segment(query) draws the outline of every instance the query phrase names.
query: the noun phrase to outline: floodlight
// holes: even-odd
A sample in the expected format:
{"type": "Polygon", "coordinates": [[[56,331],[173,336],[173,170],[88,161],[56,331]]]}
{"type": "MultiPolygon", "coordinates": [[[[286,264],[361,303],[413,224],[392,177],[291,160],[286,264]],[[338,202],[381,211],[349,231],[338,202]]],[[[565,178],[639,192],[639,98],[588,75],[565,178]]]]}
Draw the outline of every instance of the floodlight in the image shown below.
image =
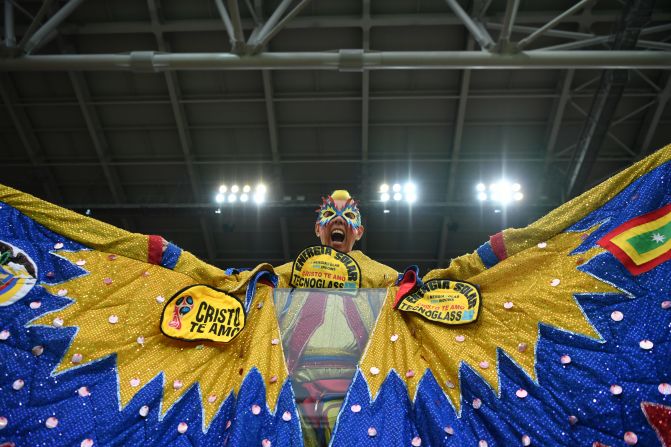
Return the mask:
{"type": "Polygon", "coordinates": [[[387,193],[389,190],[389,185],[385,183],[384,183],[380,185],[379,191],[382,193],[387,193]]]}
{"type": "Polygon", "coordinates": [[[225,196],[223,194],[219,193],[215,196],[215,200],[217,203],[221,203],[224,202],[225,198],[225,196]]]}
{"type": "Polygon", "coordinates": [[[263,183],[259,183],[256,187],[256,192],[262,195],[266,193],[267,192],[267,188],[266,187],[263,183]]]}
{"type": "Polygon", "coordinates": [[[513,183],[512,186],[512,191],[520,191],[521,187],[522,186],[518,183],[513,183]]]}
{"type": "Polygon", "coordinates": [[[239,191],[239,186],[237,184],[233,184],[235,185],[231,186],[231,192],[236,193],[239,191]]]}
{"type": "Polygon", "coordinates": [[[227,191],[227,186],[225,184],[221,184],[223,185],[220,185],[219,190],[220,193],[226,193],[227,191]]]}
{"type": "Polygon", "coordinates": [[[399,192],[395,192],[393,196],[394,201],[398,201],[402,200],[403,197],[401,193],[399,192]]]}
{"type": "Polygon", "coordinates": [[[380,199],[382,202],[386,202],[391,199],[389,193],[385,192],[380,195],[380,199]]]}
{"type": "Polygon", "coordinates": [[[397,183],[393,185],[392,190],[397,193],[401,191],[401,185],[397,183]]]}
{"type": "Polygon", "coordinates": [[[415,192],[416,191],[416,187],[414,183],[410,182],[406,182],[403,188],[403,189],[406,194],[410,194],[415,192]]]}
{"type": "Polygon", "coordinates": [[[486,187],[483,183],[478,183],[476,186],[476,190],[480,192],[485,191],[486,187]]]}
{"type": "Polygon", "coordinates": [[[244,193],[242,195],[241,193],[240,200],[242,202],[247,202],[249,198],[248,194],[244,193]]]}
{"type": "Polygon", "coordinates": [[[479,194],[478,192],[477,199],[480,201],[485,201],[487,198],[487,194],[484,192],[480,192],[479,194]]]}
{"type": "Polygon", "coordinates": [[[251,189],[250,185],[244,185],[242,190],[244,194],[245,193],[249,193],[251,190],[251,189]]]}
{"type": "Polygon", "coordinates": [[[257,204],[262,204],[265,200],[263,193],[260,193],[257,187],[257,191],[253,196],[253,201],[257,204]]]}
{"type": "Polygon", "coordinates": [[[519,201],[523,199],[523,193],[519,192],[516,192],[513,197],[515,199],[513,200],[519,201]]]}
{"type": "Polygon", "coordinates": [[[228,202],[231,203],[236,202],[237,198],[238,197],[234,194],[232,193],[228,195],[228,202]]]}
{"type": "Polygon", "coordinates": [[[414,192],[406,194],[405,199],[409,204],[410,204],[414,203],[417,199],[417,195],[414,192]]]}

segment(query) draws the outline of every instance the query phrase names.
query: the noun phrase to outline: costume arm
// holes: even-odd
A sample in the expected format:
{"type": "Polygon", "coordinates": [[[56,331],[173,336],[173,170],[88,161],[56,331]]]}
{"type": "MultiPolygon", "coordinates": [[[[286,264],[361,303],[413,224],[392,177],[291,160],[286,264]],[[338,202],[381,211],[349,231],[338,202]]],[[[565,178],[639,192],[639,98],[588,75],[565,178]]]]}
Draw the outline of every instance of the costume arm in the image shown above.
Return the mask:
{"type": "Polygon", "coordinates": [[[0,185],[0,201],[16,209],[39,224],[71,240],[82,244],[91,249],[122,256],[140,261],[162,266],[188,276],[196,283],[204,283],[220,288],[230,289],[249,278],[256,271],[260,269],[270,270],[270,266],[266,264],[258,267],[253,271],[227,275],[221,270],[204,262],[161,237],[130,232],[50,203],[4,185],[0,185]]]}

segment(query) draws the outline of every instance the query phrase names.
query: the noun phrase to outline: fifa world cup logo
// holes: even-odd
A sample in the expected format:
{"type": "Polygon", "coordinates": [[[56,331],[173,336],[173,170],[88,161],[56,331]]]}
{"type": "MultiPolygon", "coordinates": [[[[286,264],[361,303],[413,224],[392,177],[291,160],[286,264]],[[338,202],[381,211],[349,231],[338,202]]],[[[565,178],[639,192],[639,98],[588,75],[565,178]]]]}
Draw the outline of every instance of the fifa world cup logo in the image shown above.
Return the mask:
{"type": "Polygon", "coordinates": [[[192,309],[193,305],[193,298],[190,296],[184,296],[178,298],[175,303],[173,313],[173,319],[169,322],[169,326],[179,330],[181,327],[181,317],[187,314],[192,309]]]}

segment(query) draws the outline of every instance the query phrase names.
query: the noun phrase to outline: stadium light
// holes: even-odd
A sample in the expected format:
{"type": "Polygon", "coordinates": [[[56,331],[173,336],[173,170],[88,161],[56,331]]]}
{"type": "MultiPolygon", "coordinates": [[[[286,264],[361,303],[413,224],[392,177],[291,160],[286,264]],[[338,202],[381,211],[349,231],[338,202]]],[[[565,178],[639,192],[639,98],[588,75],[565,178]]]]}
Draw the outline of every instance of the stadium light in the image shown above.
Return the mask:
{"type": "Polygon", "coordinates": [[[504,178],[498,181],[490,183],[488,187],[483,183],[478,183],[475,188],[477,192],[476,197],[479,202],[491,202],[498,205],[505,206],[520,201],[525,197],[521,190],[522,186],[516,182],[512,183],[504,178]]]}

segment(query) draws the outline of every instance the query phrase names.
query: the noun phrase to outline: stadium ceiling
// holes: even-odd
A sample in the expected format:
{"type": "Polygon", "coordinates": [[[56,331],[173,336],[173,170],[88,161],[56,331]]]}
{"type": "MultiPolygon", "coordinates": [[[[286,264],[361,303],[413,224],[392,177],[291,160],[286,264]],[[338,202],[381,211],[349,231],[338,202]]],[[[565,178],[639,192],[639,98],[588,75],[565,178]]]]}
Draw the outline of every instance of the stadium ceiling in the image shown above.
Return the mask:
{"type": "Polygon", "coordinates": [[[368,232],[360,247],[370,256],[398,268],[414,262],[424,269],[445,265],[451,257],[470,251],[504,226],[523,226],[671,140],[671,114],[667,106],[671,90],[671,6],[668,2],[601,0],[471,0],[311,0],[146,0],[59,0],[29,1],[5,0],[0,58],[0,155],[3,159],[3,183],[134,231],[161,234],[219,267],[284,262],[314,240],[312,213],[321,196],[336,188],[347,188],[362,200],[368,232]],[[523,185],[525,200],[505,209],[476,201],[475,184],[506,177],[523,185]],[[254,183],[262,180],[269,185],[269,201],[261,207],[239,204],[215,204],[213,198],[220,183],[254,183]],[[411,207],[401,203],[379,203],[377,185],[412,179],[418,186],[420,200],[411,207]]]}

